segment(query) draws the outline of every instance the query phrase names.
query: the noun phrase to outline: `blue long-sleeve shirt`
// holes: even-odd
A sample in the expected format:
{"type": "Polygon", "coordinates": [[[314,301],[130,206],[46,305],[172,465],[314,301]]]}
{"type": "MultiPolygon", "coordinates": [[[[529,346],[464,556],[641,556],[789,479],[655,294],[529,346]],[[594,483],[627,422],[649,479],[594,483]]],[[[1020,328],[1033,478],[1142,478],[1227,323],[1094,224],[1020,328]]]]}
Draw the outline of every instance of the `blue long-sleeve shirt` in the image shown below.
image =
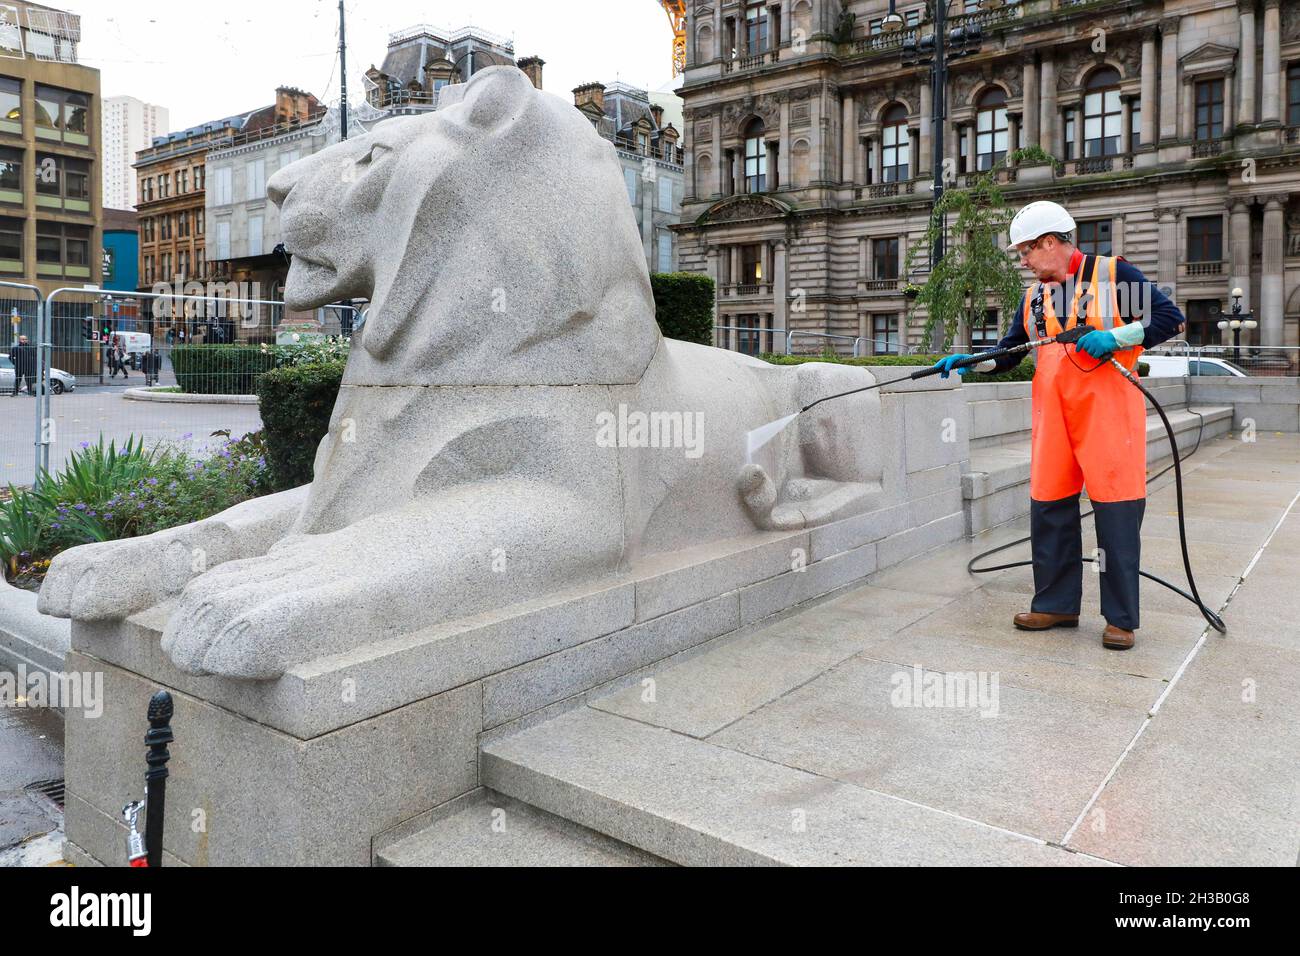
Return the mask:
{"type": "MultiPolygon", "coordinates": [[[[1133,265],[1121,259],[1116,262],[1116,287],[1119,309],[1118,318],[1125,322],[1142,321],[1146,329],[1142,345],[1144,349],[1149,349],[1166,341],[1176,335],[1185,318],[1176,305],[1171,301],[1133,265]]],[[[1036,282],[1025,293],[1008,332],[996,345],[997,350],[1024,344],[1028,338],[1023,320],[1026,300],[1036,287],[1036,282]]],[[[1006,372],[1018,366],[1027,353],[997,358],[994,372],[1006,372]]],[[[1068,320],[1069,302],[1061,303],[1063,286],[1056,286],[1055,310],[1063,326],[1068,320]]]]}

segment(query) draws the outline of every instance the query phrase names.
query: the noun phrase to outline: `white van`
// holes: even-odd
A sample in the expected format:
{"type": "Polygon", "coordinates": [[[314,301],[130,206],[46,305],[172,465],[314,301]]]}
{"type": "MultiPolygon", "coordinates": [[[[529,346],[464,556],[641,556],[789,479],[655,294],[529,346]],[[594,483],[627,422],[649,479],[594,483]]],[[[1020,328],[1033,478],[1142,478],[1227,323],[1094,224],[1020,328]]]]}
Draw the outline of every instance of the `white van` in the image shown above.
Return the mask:
{"type": "Polygon", "coordinates": [[[1225,359],[1201,356],[1197,357],[1155,354],[1147,352],[1140,357],[1139,361],[1149,366],[1149,377],[1155,378],[1197,376],[1248,377],[1248,373],[1233,363],[1225,359]]]}
{"type": "Polygon", "coordinates": [[[137,355],[151,351],[152,347],[151,337],[150,333],[128,331],[111,332],[110,344],[114,344],[117,339],[121,340],[125,350],[128,354],[137,355]]]}

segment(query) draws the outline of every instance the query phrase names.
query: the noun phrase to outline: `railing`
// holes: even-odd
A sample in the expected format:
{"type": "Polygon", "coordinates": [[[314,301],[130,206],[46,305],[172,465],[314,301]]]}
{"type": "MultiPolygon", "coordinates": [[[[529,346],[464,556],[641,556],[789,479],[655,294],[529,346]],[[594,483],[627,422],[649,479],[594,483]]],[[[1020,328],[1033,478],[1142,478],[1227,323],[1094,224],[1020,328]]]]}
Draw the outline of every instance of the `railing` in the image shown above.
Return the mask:
{"type": "Polygon", "coordinates": [[[891,33],[882,33],[870,36],[854,41],[852,45],[854,53],[867,53],[898,49],[903,45],[906,38],[916,42],[921,34],[917,27],[891,33]]]}
{"type": "Polygon", "coordinates": [[[1134,165],[1134,158],[1132,154],[1114,154],[1116,155],[1085,157],[1066,161],[1058,165],[1058,170],[1065,175],[1088,175],[1113,172],[1116,168],[1127,170],[1132,169],[1134,165]]]}
{"type": "Polygon", "coordinates": [[[1190,261],[1182,264],[1182,274],[1187,278],[1214,276],[1221,276],[1225,273],[1227,265],[1226,261],[1190,261]]]}
{"type": "Polygon", "coordinates": [[[624,137],[612,136],[604,137],[610,139],[618,150],[652,158],[677,165],[684,165],[684,148],[676,146],[662,146],[657,148],[652,144],[644,146],[637,142],[624,137]]]}
{"type": "Polygon", "coordinates": [[[1188,375],[1197,377],[1236,378],[1230,374],[1225,374],[1221,366],[1197,363],[1198,359],[1216,359],[1228,362],[1251,376],[1292,377],[1300,373],[1300,346],[1227,345],[1189,345],[1185,340],[1171,340],[1150,351],[1150,355],[1184,357],[1189,359],[1188,375]]]}
{"type": "Polygon", "coordinates": [[[390,93],[381,91],[376,92],[370,104],[380,109],[390,109],[406,107],[435,108],[438,101],[438,92],[399,90],[390,93]]]}
{"type": "Polygon", "coordinates": [[[1286,255],[1289,257],[1300,256],[1300,232],[1292,233],[1288,236],[1287,252],[1286,255]]]}
{"type": "Polygon", "coordinates": [[[1293,126],[1285,129],[1284,134],[1285,143],[1288,145],[1294,145],[1300,142],[1300,126],[1293,126]]]}
{"type": "Polygon", "coordinates": [[[896,291],[900,280],[897,277],[893,278],[887,278],[869,279],[865,281],[865,286],[868,291],[896,291]]]}
{"type": "Polygon", "coordinates": [[[1218,156],[1224,151],[1224,145],[1222,140],[1195,141],[1192,148],[1192,158],[1208,158],[1218,156]]]}
{"type": "Polygon", "coordinates": [[[908,180],[903,182],[893,182],[870,185],[865,187],[859,187],[856,191],[857,198],[862,198],[864,192],[869,199],[896,197],[900,195],[913,195],[915,188],[915,180],[908,180]]]}
{"type": "Polygon", "coordinates": [[[740,72],[759,68],[770,63],[775,63],[779,61],[780,55],[779,48],[774,48],[760,53],[736,57],[728,60],[724,59],[722,65],[722,74],[728,74],[734,71],[740,72]]]}
{"type": "Polygon", "coordinates": [[[230,145],[233,147],[272,138],[318,123],[326,114],[326,110],[322,109],[312,113],[305,119],[294,119],[266,127],[246,132],[240,132],[233,135],[230,145]]]}
{"type": "Polygon", "coordinates": [[[725,287],[729,296],[745,296],[766,295],[771,294],[771,285],[768,283],[734,283],[725,287]]]}

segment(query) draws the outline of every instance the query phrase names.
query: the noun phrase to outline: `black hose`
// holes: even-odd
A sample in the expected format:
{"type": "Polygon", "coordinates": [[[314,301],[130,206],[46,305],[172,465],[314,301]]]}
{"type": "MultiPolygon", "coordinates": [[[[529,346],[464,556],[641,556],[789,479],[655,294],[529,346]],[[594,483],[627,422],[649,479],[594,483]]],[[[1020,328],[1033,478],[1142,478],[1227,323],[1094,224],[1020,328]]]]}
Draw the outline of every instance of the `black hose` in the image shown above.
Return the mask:
{"type": "MultiPolygon", "coordinates": [[[[1161,585],[1178,594],[1197,606],[1205,620],[1219,633],[1226,634],[1226,626],[1219,616],[1204,604],[1197,590],[1190,561],[1185,525],[1181,462],[1199,450],[1204,430],[1204,416],[1189,409],[1199,420],[1196,442],[1187,455],[1180,458],[1174,432],[1165,412],[1153,395],[1136,378],[1125,377],[1143,393],[1156,410],[1165,428],[1173,457],[1173,463],[1147,479],[1153,481],[1172,470],[1175,474],[1176,495],[1180,543],[1184,567],[1191,594],[1157,576],[1139,569],[1140,575],[1161,585]]],[[[973,575],[1032,565],[1033,561],[1023,561],[982,568],[974,567],[978,562],[989,556],[1030,541],[1032,536],[1026,536],[975,556],[968,562],[967,571],[973,575]]],[[[1091,516],[1094,512],[1090,510],[1081,515],[1081,519],[1091,516]]],[[[1092,563],[1095,559],[1082,556],[1082,561],[1092,563]]]]}

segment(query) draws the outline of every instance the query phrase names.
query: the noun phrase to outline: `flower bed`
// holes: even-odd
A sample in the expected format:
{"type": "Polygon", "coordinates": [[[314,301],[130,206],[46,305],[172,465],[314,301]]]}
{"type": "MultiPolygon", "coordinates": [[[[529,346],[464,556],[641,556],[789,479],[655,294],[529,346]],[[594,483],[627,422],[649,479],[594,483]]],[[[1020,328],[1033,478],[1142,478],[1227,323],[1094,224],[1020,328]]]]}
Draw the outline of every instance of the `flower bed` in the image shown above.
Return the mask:
{"type": "Polygon", "coordinates": [[[213,434],[216,443],[195,453],[177,446],[160,445],[149,450],[131,438],[124,447],[85,444],[72,455],[61,472],[47,476],[38,492],[9,486],[7,499],[0,501],[0,556],[11,584],[37,590],[51,559],[64,550],[86,543],[129,538],[200,520],[270,490],[268,469],[260,432],[233,442],[226,431],[213,434]]]}

